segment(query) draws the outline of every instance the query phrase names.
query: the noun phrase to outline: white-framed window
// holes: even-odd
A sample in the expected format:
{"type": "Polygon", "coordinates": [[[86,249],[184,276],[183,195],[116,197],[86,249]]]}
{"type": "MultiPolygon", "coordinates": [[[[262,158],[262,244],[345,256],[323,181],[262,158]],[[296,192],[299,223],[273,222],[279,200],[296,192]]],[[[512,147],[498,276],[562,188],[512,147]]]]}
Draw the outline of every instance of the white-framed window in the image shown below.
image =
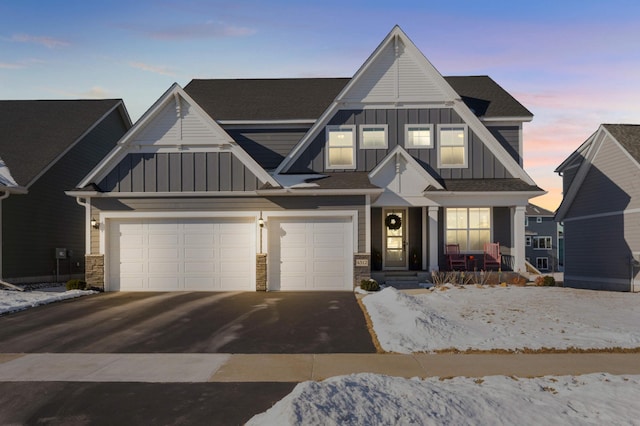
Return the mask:
{"type": "Polygon", "coordinates": [[[355,126],[351,125],[344,125],[340,126],[326,126],[326,169],[355,169],[355,143],[356,137],[355,126]]]}
{"type": "Polygon", "coordinates": [[[485,207],[476,207],[474,208],[445,208],[446,222],[446,244],[459,244],[460,251],[482,251],[485,243],[491,242],[491,208],[485,207]]]}
{"type": "Polygon", "coordinates": [[[525,245],[526,247],[530,247],[532,244],[532,237],[530,236],[525,236],[525,245]]]}
{"type": "Polygon", "coordinates": [[[543,222],[543,218],[541,217],[536,217],[536,223],[541,223],[543,222]]]}
{"type": "Polygon", "coordinates": [[[548,236],[541,236],[539,237],[534,237],[533,240],[533,248],[536,249],[551,249],[552,247],[552,237],[548,236]]]}
{"type": "Polygon", "coordinates": [[[468,167],[467,153],[468,149],[467,126],[462,124],[442,124],[438,126],[438,168],[464,168],[468,167]]]}
{"type": "Polygon", "coordinates": [[[386,149],[388,146],[387,132],[388,126],[386,125],[360,125],[360,149],[386,149]]]}
{"type": "Polygon", "coordinates": [[[548,264],[548,257],[537,257],[536,260],[536,268],[540,270],[547,270],[549,269],[548,264]]]}
{"type": "Polygon", "coordinates": [[[410,149],[420,149],[433,148],[433,124],[405,124],[405,148],[410,149]]]}
{"type": "Polygon", "coordinates": [[[526,227],[530,226],[529,225],[529,220],[528,216],[525,216],[524,225],[526,227]]]}

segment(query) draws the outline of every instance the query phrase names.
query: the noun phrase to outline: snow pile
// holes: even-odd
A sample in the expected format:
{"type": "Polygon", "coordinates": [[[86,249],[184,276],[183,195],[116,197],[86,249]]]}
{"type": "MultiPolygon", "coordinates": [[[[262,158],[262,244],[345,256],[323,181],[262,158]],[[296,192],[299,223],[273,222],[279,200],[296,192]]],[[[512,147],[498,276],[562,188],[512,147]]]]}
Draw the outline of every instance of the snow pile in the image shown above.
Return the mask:
{"type": "Polygon", "coordinates": [[[600,374],[523,379],[501,376],[494,376],[476,379],[462,377],[445,380],[434,379],[407,379],[366,373],[331,378],[321,382],[302,382],[288,395],[264,413],[254,416],[247,425],[314,425],[443,424],[542,425],[626,424],[640,418],[640,405],[637,400],[637,391],[640,387],[640,376],[619,376],[600,374]]]}
{"type": "Polygon", "coordinates": [[[580,290],[564,288],[532,287],[505,287],[447,286],[434,288],[422,294],[409,295],[392,288],[387,288],[378,293],[364,297],[363,302],[372,321],[374,330],[383,349],[387,351],[400,353],[429,352],[456,348],[460,350],[473,349],[487,350],[496,349],[516,350],[525,348],[534,349],[549,348],[566,349],[570,348],[597,349],[616,347],[635,348],[640,346],[640,330],[637,326],[640,316],[640,294],[580,290]]]}
{"type": "Polygon", "coordinates": [[[48,292],[40,291],[24,292],[0,290],[0,314],[3,314],[26,309],[40,305],[51,303],[57,301],[73,298],[96,293],[95,291],[72,290],[60,293],[56,292],[48,292]]]}

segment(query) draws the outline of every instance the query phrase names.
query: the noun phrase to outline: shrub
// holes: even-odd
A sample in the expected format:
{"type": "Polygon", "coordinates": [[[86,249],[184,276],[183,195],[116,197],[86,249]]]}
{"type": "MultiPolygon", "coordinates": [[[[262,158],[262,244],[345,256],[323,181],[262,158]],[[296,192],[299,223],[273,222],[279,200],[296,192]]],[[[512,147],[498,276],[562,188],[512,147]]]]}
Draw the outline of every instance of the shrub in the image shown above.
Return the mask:
{"type": "Polygon", "coordinates": [[[78,279],[70,279],[66,284],[66,289],[69,290],[85,290],[86,288],[86,282],[78,279]]]}
{"type": "Polygon", "coordinates": [[[369,279],[365,279],[361,280],[360,286],[362,290],[369,291],[379,291],[380,289],[378,282],[371,278],[369,279]]]}
{"type": "Polygon", "coordinates": [[[555,286],[556,284],[555,280],[553,276],[538,276],[535,281],[535,285],[538,286],[555,286]]]}

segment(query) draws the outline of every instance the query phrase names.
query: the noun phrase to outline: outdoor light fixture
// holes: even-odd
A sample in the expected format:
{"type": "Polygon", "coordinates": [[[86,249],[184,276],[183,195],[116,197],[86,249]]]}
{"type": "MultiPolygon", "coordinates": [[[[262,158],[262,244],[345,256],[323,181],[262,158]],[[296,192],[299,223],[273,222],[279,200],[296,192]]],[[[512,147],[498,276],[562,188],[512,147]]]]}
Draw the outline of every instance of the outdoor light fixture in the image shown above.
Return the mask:
{"type": "Polygon", "coordinates": [[[261,215],[258,220],[258,224],[260,228],[263,228],[264,226],[264,221],[261,215]]]}
{"type": "Polygon", "coordinates": [[[92,217],[91,222],[90,222],[92,227],[95,229],[97,229],[99,228],[99,224],[96,219],[92,217]]]}

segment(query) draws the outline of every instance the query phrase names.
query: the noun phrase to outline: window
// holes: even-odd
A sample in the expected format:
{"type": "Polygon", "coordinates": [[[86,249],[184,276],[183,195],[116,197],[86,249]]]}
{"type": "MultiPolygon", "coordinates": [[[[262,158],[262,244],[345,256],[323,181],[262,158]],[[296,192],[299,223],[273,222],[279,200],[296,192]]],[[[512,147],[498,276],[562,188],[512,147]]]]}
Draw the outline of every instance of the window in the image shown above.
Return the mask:
{"type": "Polygon", "coordinates": [[[326,131],[326,163],[328,169],[355,169],[355,126],[327,126],[326,131]]]}
{"type": "Polygon", "coordinates": [[[467,127],[464,125],[440,125],[438,135],[439,139],[438,162],[439,168],[446,168],[467,167],[467,127]]]}
{"type": "Polygon", "coordinates": [[[410,149],[416,149],[433,148],[433,124],[420,124],[416,125],[412,124],[407,124],[405,127],[405,148],[410,149]]]}
{"type": "Polygon", "coordinates": [[[532,243],[532,237],[530,236],[525,236],[525,246],[530,247],[532,243]]]}
{"type": "Polygon", "coordinates": [[[548,270],[548,258],[546,257],[537,257],[536,260],[536,268],[540,270],[548,270]]]}
{"type": "Polygon", "coordinates": [[[543,219],[542,217],[536,217],[536,223],[542,223],[543,219]]]}
{"type": "Polygon", "coordinates": [[[525,227],[528,227],[529,225],[529,219],[526,215],[525,217],[525,227]]]}
{"type": "Polygon", "coordinates": [[[387,125],[360,125],[360,149],[386,149],[388,145],[387,140],[387,125]]]}
{"type": "Polygon", "coordinates": [[[534,237],[533,240],[533,248],[536,249],[551,249],[552,247],[552,238],[548,236],[543,236],[545,237],[534,237]]]}
{"type": "Polygon", "coordinates": [[[446,244],[459,244],[460,251],[483,251],[484,243],[491,242],[491,208],[446,208],[446,244]]]}

